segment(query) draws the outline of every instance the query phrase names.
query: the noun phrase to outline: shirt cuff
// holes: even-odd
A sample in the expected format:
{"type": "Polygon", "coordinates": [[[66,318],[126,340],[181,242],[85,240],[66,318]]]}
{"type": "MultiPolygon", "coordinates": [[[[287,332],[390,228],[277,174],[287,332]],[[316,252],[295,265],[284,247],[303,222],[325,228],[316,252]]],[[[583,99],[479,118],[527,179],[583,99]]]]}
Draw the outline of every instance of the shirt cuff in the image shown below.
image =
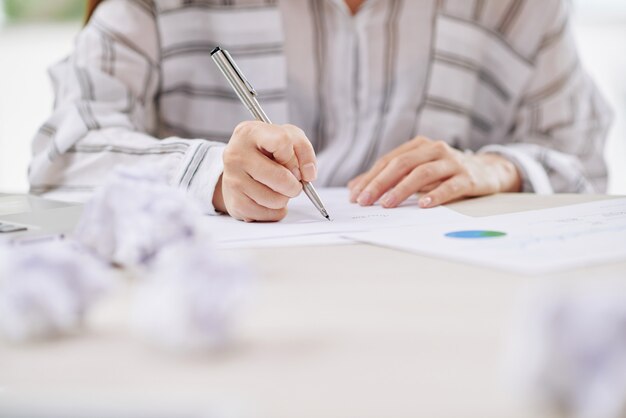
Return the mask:
{"type": "Polygon", "coordinates": [[[189,194],[199,202],[204,213],[208,215],[215,215],[219,214],[213,205],[213,197],[217,183],[224,170],[223,159],[223,153],[225,148],[225,144],[201,141],[198,146],[189,151],[183,170],[180,177],[180,187],[187,190],[189,194]]]}
{"type": "Polygon", "coordinates": [[[543,166],[538,161],[531,157],[527,151],[523,149],[523,145],[511,144],[513,145],[489,145],[479,150],[479,154],[495,154],[504,157],[513,163],[522,177],[522,192],[526,193],[547,194],[553,194],[554,192],[548,176],[543,166]]]}

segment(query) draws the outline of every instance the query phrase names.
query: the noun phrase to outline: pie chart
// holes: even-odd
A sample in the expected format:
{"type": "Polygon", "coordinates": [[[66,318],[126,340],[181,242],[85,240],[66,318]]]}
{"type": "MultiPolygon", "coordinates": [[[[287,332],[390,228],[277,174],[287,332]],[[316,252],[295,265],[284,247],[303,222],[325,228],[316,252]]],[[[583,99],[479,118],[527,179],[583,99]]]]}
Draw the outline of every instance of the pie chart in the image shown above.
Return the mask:
{"type": "Polygon", "coordinates": [[[481,230],[468,230],[466,231],[460,231],[450,232],[444,235],[449,238],[462,239],[482,239],[499,238],[504,237],[508,234],[499,231],[481,230]]]}

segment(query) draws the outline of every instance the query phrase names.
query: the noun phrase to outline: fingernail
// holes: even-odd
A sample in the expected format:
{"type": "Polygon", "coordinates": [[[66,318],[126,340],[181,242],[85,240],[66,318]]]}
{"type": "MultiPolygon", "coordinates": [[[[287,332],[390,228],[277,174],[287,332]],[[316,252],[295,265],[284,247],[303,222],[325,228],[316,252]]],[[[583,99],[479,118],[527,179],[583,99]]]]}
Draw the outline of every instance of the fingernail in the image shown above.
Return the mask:
{"type": "Polygon", "coordinates": [[[303,178],[307,181],[312,182],[310,181],[315,181],[317,178],[317,169],[315,164],[313,163],[308,163],[301,167],[300,172],[301,170],[302,178],[303,178]]]}
{"type": "Polygon", "coordinates": [[[432,198],[428,196],[427,196],[420,199],[419,202],[420,207],[425,208],[429,207],[430,206],[432,202],[432,198]]]}
{"type": "Polygon", "coordinates": [[[301,181],[302,179],[302,177],[299,169],[297,168],[293,168],[291,171],[295,177],[296,177],[298,181],[301,181]]]}
{"type": "Polygon", "coordinates": [[[372,196],[370,192],[366,191],[364,191],[358,196],[357,201],[359,205],[366,206],[371,204],[371,202],[372,196]]]}
{"type": "Polygon", "coordinates": [[[388,207],[395,206],[396,202],[396,197],[392,192],[388,192],[382,197],[381,202],[383,206],[388,207]]]}

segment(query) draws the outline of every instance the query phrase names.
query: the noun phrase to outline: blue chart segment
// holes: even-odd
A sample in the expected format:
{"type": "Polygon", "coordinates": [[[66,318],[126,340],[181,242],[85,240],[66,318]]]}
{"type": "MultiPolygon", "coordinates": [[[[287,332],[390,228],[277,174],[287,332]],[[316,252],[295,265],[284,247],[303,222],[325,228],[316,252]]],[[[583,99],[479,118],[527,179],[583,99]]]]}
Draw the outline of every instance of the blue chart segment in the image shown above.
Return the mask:
{"type": "Polygon", "coordinates": [[[471,230],[467,231],[461,231],[451,232],[444,235],[449,238],[464,239],[481,239],[498,238],[505,237],[507,234],[503,232],[496,231],[476,230],[471,230]]]}

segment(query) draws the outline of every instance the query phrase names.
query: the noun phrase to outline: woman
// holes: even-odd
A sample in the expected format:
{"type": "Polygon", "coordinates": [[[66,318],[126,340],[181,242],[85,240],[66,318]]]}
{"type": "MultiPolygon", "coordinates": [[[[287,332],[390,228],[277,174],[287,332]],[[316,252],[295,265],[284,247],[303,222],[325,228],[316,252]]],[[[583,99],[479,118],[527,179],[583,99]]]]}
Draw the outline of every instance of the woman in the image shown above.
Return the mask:
{"type": "Polygon", "coordinates": [[[420,206],[431,207],[464,197],[503,192],[589,192],[605,190],[606,172],[602,154],[610,113],[581,67],[572,37],[567,0],[179,0],[91,0],[89,11],[94,13],[78,37],[73,55],[52,69],[57,99],[54,113],[36,137],[30,176],[33,193],[59,188],[95,187],[113,165],[151,161],[161,163],[172,182],[201,199],[208,213],[223,212],[242,220],[275,221],[285,217],[288,200],[301,192],[300,179],[328,186],[350,186],[351,200],[362,205],[380,204],[393,209],[413,193],[421,192],[420,206]],[[212,62],[209,52],[218,44],[228,49],[258,90],[263,107],[277,125],[243,121],[251,119],[212,62]]]}

